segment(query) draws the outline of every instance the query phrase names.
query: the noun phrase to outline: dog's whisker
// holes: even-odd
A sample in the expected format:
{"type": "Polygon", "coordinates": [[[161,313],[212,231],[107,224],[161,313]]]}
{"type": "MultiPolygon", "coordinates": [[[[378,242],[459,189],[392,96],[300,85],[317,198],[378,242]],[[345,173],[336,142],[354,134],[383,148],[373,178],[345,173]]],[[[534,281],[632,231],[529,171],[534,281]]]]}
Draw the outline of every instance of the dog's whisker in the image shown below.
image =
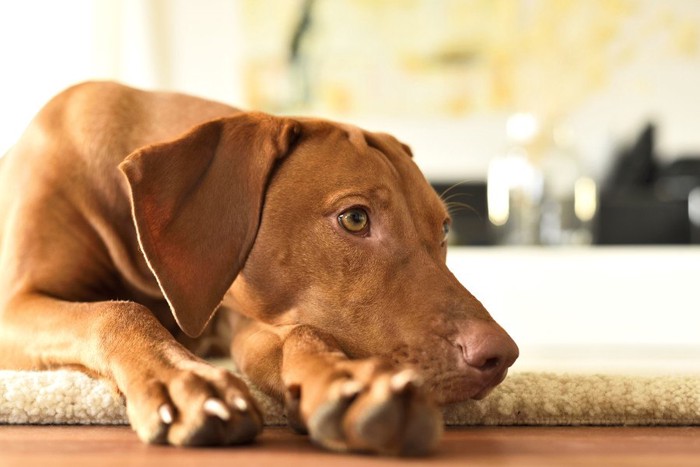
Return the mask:
{"type": "Polygon", "coordinates": [[[220,399],[214,398],[208,398],[203,405],[204,412],[208,415],[217,417],[222,420],[227,421],[231,418],[231,414],[229,410],[226,406],[220,399]]]}
{"type": "Polygon", "coordinates": [[[465,203],[455,202],[446,203],[446,207],[450,216],[454,213],[462,210],[466,210],[477,215],[481,220],[482,216],[481,213],[479,213],[477,209],[470,205],[465,203]],[[460,209],[454,209],[456,208],[462,208],[460,209]]]}
{"type": "Polygon", "coordinates": [[[455,207],[460,207],[474,209],[473,206],[470,205],[466,203],[456,202],[450,202],[446,204],[448,208],[455,207]]]}
{"type": "Polygon", "coordinates": [[[459,186],[470,182],[470,180],[463,180],[461,181],[456,183],[452,185],[447,188],[439,195],[440,199],[444,199],[444,195],[445,196],[452,190],[458,187],[459,186]]]}
{"type": "Polygon", "coordinates": [[[169,425],[173,423],[174,417],[173,409],[170,405],[166,403],[161,405],[158,410],[158,413],[161,420],[165,425],[169,425]]]}
{"type": "Polygon", "coordinates": [[[474,195],[467,193],[457,192],[459,193],[454,193],[444,198],[441,198],[443,202],[447,204],[448,203],[452,200],[456,198],[462,197],[469,198],[474,198],[474,195]]]}

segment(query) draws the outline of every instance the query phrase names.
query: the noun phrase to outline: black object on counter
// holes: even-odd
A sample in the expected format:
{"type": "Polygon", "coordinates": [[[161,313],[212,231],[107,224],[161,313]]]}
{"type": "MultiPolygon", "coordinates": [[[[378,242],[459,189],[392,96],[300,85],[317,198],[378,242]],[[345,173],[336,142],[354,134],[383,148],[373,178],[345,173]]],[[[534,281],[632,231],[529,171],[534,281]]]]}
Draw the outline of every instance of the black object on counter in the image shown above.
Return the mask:
{"type": "Polygon", "coordinates": [[[691,191],[700,185],[700,158],[690,157],[683,157],[666,166],[661,166],[655,154],[655,127],[649,123],[642,131],[634,144],[620,154],[600,194],[599,210],[594,242],[601,244],[685,244],[693,242],[692,230],[688,212],[688,198],[691,191]]]}

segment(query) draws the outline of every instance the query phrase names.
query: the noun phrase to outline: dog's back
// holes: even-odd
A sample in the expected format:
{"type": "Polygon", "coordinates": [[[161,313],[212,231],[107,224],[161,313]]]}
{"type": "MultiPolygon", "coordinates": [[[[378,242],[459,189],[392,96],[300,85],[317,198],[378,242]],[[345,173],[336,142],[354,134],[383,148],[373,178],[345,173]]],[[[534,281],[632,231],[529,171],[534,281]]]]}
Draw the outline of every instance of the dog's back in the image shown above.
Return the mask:
{"type": "MultiPolygon", "coordinates": [[[[87,82],[70,88],[53,98],[32,121],[21,138],[2,160],[0,167],[0,256],[0,301],[6,290],[24,282],[45,284],[48,292],[69,300],[116,298],[160,302],[163,297],[158,285],[139,251],[138,242],[131,218],[131,209],[126,181],[118,168],[119,163],[135,149],[175,138],[194,126],[208,120],[237,113],[237,109],[218,103],[176,93],[151,93],[108,82],[87,82]]],[[[164,308],[163,319],[169,319],[169,313],[164,308]]]]}
{"type": "Polygon", "coordinates": [[[238,113],[237,109],[223,104],[177,93],[155,92],[146,92],[110,82],[88,82],[71,87],[50,100],[33,120],[18,143],[8,153],[4,159],[23,158],[22,165],[36,171],[36,161],[48,171],[55,171],[53,164],[78,168],[78,163],[89,169],[98,168],[112,170],[115,177],[121,177],[115,166],[136,148],[173,139],[196,125],[209,120],[238,113]]]}

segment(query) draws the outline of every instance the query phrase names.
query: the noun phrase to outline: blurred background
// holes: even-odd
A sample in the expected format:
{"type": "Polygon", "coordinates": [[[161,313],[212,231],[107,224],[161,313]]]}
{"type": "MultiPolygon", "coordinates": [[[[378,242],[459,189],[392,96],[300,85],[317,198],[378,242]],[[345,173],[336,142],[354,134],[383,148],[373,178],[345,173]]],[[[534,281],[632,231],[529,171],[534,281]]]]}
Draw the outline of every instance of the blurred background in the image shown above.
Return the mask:
{"type": "Polygon", "coordinates": [[[412,147],[418,165],[449,204],[454,220],[451,244],[491,248],[455,248],[449,257],[454,271],[481,298],[519,342],[557,345],[594,339],[605,350],[624,342],[678,349],[673,361],[698,357],[686,350],[700,348],[700,301],[695,284],[700,276],[700,252],[690,244],[700,243],[700,2],[693,0],[155,0],[24,0],[0,2],[0,155],[10,147],[45,100],[69,85],[88,79],[112,79],[143,88],[176,90],[231,103],[235,106],[286,114],[311,114],[349,121],[371,129],[391,132],[412,147]],[[582,245],[638,245],[634,247],[577,248],[582,245]],[[521,245],[503,250],[495,245],[521,245]]]}
{"type": "Polygon", "coordinates": [[[66,86],[87,79],[114,79],[141,87],[184,91],[251,109],[327,116],[394,133],[412,147],[417,161],[437,190],[453,203],[453,244],[680,244],[700,241],[700,173],[700,3],[693,0],[377,0],[207,0],[200,2],[178,0],[25,0],[0,4],[0,64],[3,76],[0,91],[0,152],[7,150],[42,103],[66,86]]]}

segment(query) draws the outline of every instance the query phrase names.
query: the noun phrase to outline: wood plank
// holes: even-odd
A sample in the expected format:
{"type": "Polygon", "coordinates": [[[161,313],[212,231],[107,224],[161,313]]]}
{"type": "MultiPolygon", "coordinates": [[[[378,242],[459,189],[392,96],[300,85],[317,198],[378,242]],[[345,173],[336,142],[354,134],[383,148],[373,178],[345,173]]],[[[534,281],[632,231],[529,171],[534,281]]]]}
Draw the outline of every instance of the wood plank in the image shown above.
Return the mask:
{"type": "Polygon", "coordinates": [[[89,466],[106,467],[112,465],[144,466],[163,465],[169,466],[204,465],[208,467],[240,465],[283,465],[287,467],[317,465],[334,466],[379,465],[459,465],[480,466],[503,465],[534,466],[558,465],[577,466],[696,466],[700,465],[700,427],[497,427],[452,428],[447,431],[436,455],[422,459],[400,459],[328,453],[312,446],[304,436],[297,435],[286,428],[267,428],[262,436],[253,445],[230,448],[184,449],[142,445],[128,427],[42,426],[0,426],[0,466],[89,466]]]}

